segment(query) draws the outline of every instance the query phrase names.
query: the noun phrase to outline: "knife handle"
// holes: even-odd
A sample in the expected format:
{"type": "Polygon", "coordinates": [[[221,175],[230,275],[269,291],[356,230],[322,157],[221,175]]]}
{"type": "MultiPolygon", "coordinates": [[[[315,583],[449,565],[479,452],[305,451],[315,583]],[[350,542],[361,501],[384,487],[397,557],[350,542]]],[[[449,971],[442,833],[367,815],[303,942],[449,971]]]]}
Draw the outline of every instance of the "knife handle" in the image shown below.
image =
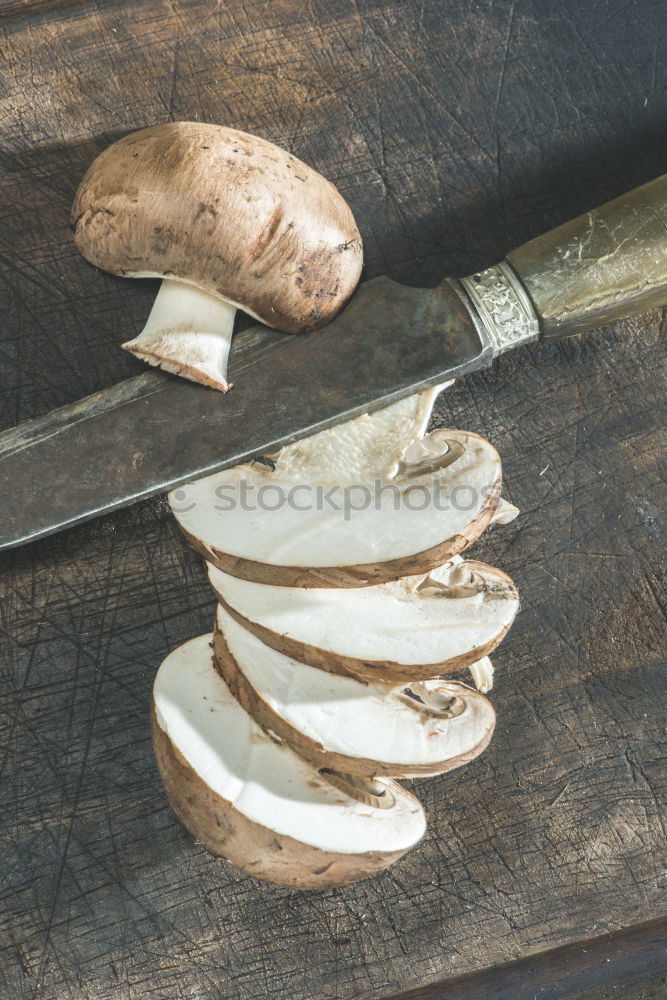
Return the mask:
{"type": "Polygon", "coordinates": [[[551,342],[667,303],[667,174],[529,241],[510,253],[501,264],[461,280],[497,354],[522,342],[539,338],[551,342]]]}

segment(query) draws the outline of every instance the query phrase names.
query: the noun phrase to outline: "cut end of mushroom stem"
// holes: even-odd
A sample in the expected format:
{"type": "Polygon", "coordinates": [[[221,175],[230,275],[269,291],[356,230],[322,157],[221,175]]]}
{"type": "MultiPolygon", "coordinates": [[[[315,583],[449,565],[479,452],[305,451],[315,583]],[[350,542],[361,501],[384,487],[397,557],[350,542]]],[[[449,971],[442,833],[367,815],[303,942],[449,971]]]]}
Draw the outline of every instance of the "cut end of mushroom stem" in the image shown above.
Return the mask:
{"type": "Polygon", "coordinates": [[[224,392],[231,387],[227,377],[227,365],[236,311],[236,306],[201,289],[178,280],[164,279],[161,285],[145,327],[136,339],[122,344],[123,348],[150,364],[224,392]]]}
{"type": "Polygon", "coordinates": [[[319,769],[319,774],[335,787],[340,789],[352,798],[361,803],[383,809],[390,809],[395,803],[395,799],[388,784],[380,778],[370,778],[325,767],[319,769]]]}

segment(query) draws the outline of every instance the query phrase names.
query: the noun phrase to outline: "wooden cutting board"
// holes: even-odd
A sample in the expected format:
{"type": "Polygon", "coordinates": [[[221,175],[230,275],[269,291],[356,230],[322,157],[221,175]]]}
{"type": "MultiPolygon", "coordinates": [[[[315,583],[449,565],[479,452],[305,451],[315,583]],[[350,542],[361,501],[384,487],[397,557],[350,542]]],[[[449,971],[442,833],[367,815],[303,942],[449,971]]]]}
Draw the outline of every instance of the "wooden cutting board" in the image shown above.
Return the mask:
{"type": "MultiPolygon", "coordinates": [[[[571,341],[517,352],[446,392],[437,421],[484,433],[504,456],[507,496],[524,511],[519,521],[491,531],[473,553],[511,573],[521,589],[524,610],[496,656],[498,731],[487,753],[462,771],[414,785],[428,812],[430,830],[419,847],[388,872],[368,882],[309,895],[259,884],[207,856],[179,825],[165,802],[150,750],[148,715],[151,680],[166,651],[210,627],[214,608],[203,568],[157,500],[4,556],[1,577],[1,994],[22,998],[380,998],[419,988],[422,996],[573,997],[611,962],[618,983],[664,963],[664,924],[642,925],[664,915],[664,489],[658,452],[664,443],[665,351],[661,311],[571,341]],[[560,973],[585,954],[597,956],[579,984],[560,973]],[[473,976],[448,993],[428,985],[473,976]],[[581,941],[633,928],[589,947],[581,941]]],[[[208,0],[110,0],[34,3],[0,2],[0,198],[2,423],[5,427],[144,370],[118,347],[145,319],[156,284],[124,281],[94,270],[74,250],[67,220],[79,176],[102,147],[129,130],[170,118],[214,121],[252,131],[283,145],[334,180],[352,206],[365,239],[367,274],[431,284],[494,262],[512,246],[667,169],[665,4],[528,0],[327,0],[225,3],[208,0]]]]}

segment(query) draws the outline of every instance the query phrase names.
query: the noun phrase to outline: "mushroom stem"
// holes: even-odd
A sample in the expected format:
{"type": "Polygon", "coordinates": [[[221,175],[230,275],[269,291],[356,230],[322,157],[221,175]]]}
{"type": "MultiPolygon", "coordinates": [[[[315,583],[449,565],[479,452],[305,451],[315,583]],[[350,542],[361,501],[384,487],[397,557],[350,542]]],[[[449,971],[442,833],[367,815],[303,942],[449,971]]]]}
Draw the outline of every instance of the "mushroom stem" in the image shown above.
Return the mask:
{"type": "Polygon", "coordinates": [[[477,690],[483,693],[487,693],[493,688],[494,670],[490,659],[486,657],[468,666],[474,683],[477,690]]]}
{"type": "Polygon", "coordinates": [[[199,288],[179,280],[163,279],[147,321],[141,333],[133,340],[122,344],[123,348],[152,365],[223,391],[231,387],[227,377],[227,365],[236,311],[236,306],[199,288]]]}
{"type": "Polygon", "coordinates": [[[351,797],[362,803],[383,809],[393,807],[395,800],[388,785],[380,779],[368,778],[363,776],[340,771],[327,767],[319,769],[319,774],[324,777],[327,781],[351,797]]]}

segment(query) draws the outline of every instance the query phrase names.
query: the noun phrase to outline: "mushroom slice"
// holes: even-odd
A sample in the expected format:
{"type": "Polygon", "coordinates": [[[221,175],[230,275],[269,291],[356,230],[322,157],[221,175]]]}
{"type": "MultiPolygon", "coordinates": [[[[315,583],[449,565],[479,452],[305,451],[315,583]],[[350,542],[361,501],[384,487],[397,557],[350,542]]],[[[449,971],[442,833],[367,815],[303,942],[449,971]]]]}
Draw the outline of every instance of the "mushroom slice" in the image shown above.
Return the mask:
{"type": "Polygon", "coordinates": [[[296,752],[319,767],[368,776],[386,775],[408,777],[443,773],[465,763],[481,753],[491,738],[495,721],[494,708],[485,696],[457,681],[431,680],[415,684],[411,691],[375,683],[365,684],[352,678],[331,674],[305,665],[269,647],[235,621],[222,606],[218,607],[214,637],[215,664],[239,703],[266,730],[285,740],[296,752]]]}
{"type": "Polygon", "coordinates": [[[76,193],[72,211],[75,241],[83,256],[102,269],[127,277],[156,277],[165,279],[143,332],[122,346],[150,363],[218,389],[227,390],[227,358],[236,308],[240,308],[275,329],[296,333],[318,329],[335,317],[357,286],[362,266],[362,243],[351,212],[343,198],[327,180],[286,151],[258,137],[220,126],[195,122],[170,122],[133,132],[108,147],[90,166],[76,193]]]}
{"type": "Polygon", "coordinates": [[[425,435],[435,402],[442,391],[454,383],[450,381],[420,391],[370,413],[366,413],[288,445],[272,456],[277,477],[296,482],[315,482],[328,485],[351,485],[376,479],[393,479],[408,449],[425,435]]]}
{"type": "Polygon", "coordinates": [[[240,706],[212,665],[210,633],[185,643],[163,660],[153,688],[153,736],[156,759],[171,804],[177,816],[206,849],[253,876],[281,885],[306,889],[318,889],[354,881],[384,869],[418,842],[426,829],[423,809],[415,797],[388,778],[371,782],[336,772],[327,777],[295,754],[287,745],[265,733],[240,706]]]}
{"type": "Polygon", "coordinates": [[[425,576],[409,577],[356,590],[336,588],[307,589],[269,586],[238,579],[209,564],[208,571],[212,588],[228,612],[266,644],[301,663],[334,673],[384,683],[401,683],[431,678],[466,667],[488,655],[504,637],[519,607],[518,594],[510,578],[496,568],[457,557],[425,576]]]}
{"type": "MultiPolygon", "coordinates": [[[[169,500],[174,514],[188,541],[218,568],[244,579],[277,586],[358,587],[394,580],[404,575],[424,573],[470,546],[492,521],[498,505],[502,479],[500,456],[490,443],[475,433],[441,429],[422,437],[424,413],[413,410],[412,419],[402,422],[390,407],[331,429],[282,450],[271,464],[251,462],[213,475],[172,491],[169,500]],[[392,428],[400,432],[392,442],[392,428]]],[[[429,412],[432,400],[423,393],[411,398],[429,412]]]]}

